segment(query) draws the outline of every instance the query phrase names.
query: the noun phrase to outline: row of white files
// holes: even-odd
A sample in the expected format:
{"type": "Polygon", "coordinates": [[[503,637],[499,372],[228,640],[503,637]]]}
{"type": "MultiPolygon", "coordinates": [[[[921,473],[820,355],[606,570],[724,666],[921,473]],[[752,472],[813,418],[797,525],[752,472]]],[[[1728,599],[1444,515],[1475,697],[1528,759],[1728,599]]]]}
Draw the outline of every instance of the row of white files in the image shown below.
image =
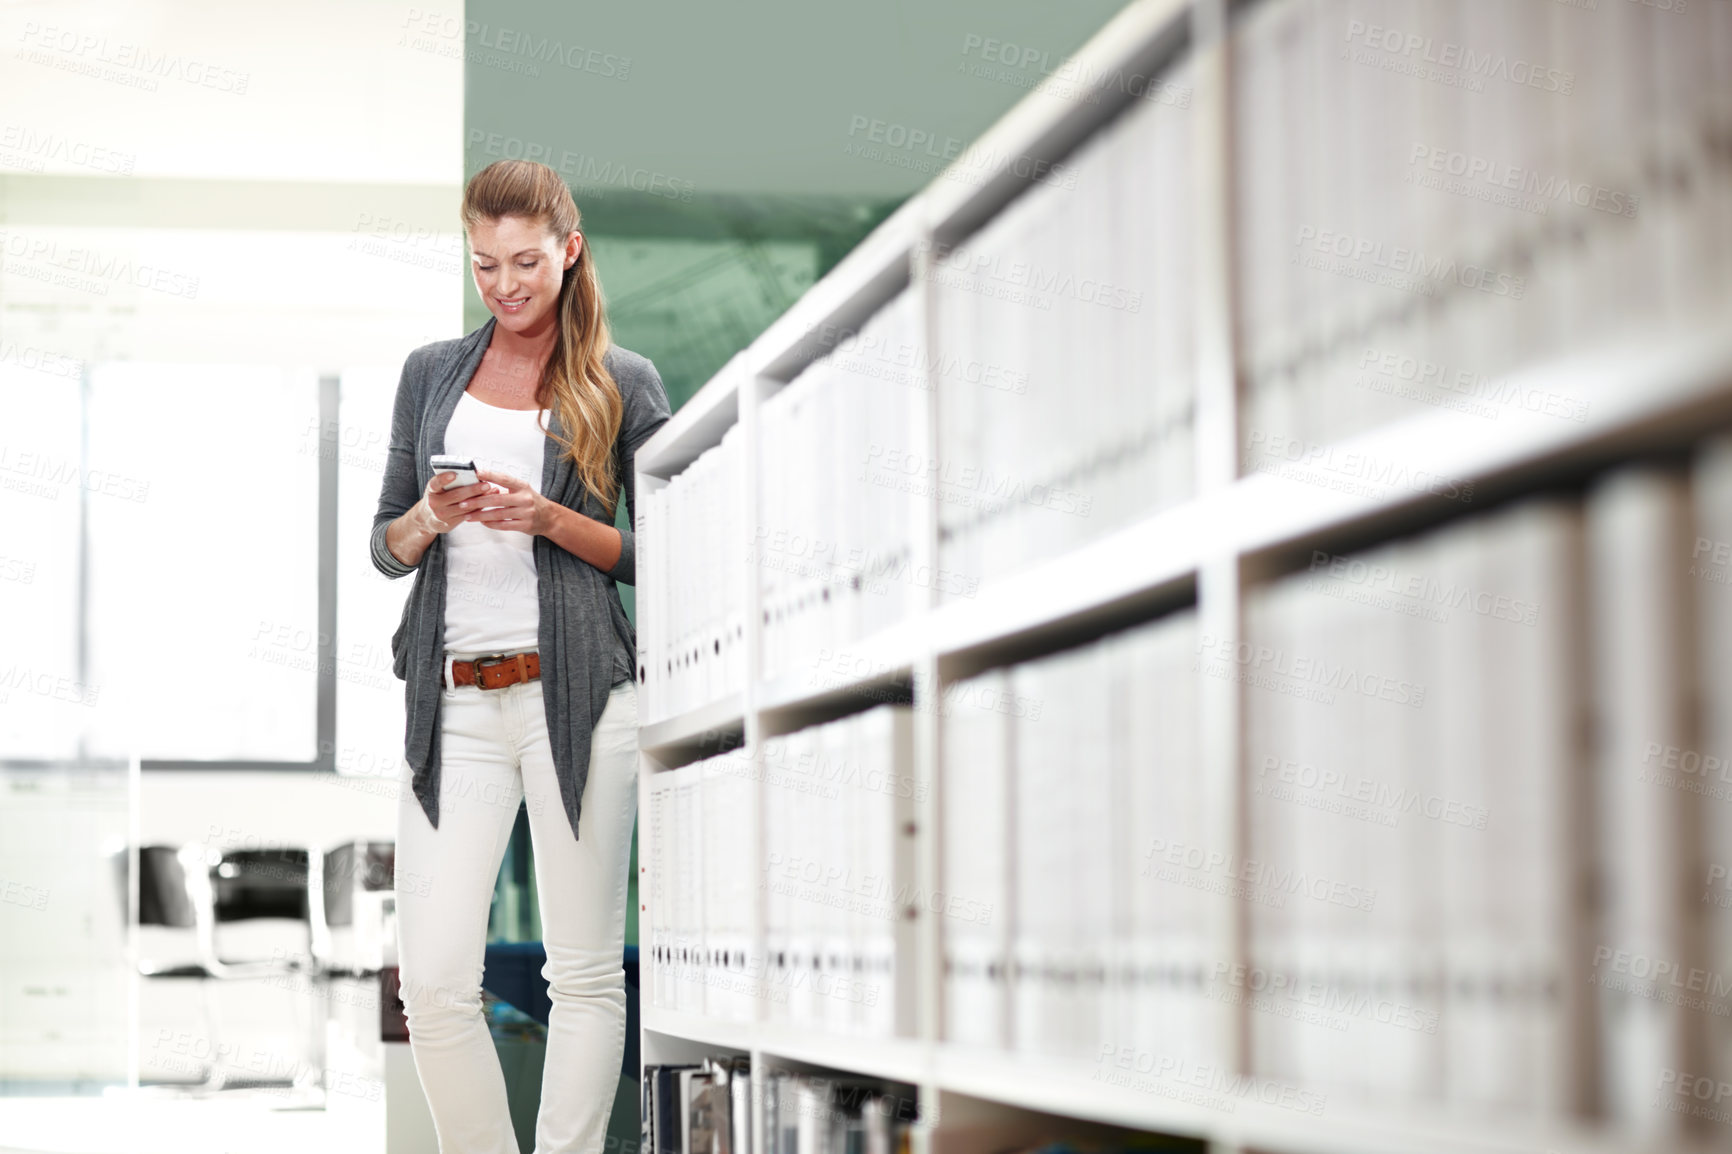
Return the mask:
{"type": "Polygon", "coordinates": [[[761,406],[759,513],[748,550],[763,594],[763,665],[766,678],[811,668],[821,650],[844,646],[905,618],[927,605],[935,575],[913,553],[922,478],[908,467],[924,458],[914,442],[922,425],[915,416],[926,401],[914,354],[920,348],[913,293],[903,292],[761,406]]]}
{"type": "Polygon", "coordinates": [[[1582,701],[1572,692],[1585,654],[1580,512],[1573,497],[1542,497],[1351,556],[1314,551],[1301,571],[1254,592],[1247,604],[1245,645],[1205,645],[1202,673],[1244,685],[1249,816],[1248,856],[1266,867],[1248,907],[1251,975],[1266,987],[1249,1014],[1253,1071],[1367,1099],[1419,1100],[1490,1112],[1556,1116],[1569,1112],[1576,1018],[1567,992],[1587,967],[1574,953],[1585,925],[1580,870],[1583,831],[1572,820],[1582,786],[1582,701]],[[1304,877],[1298,887],[1269,884],[1290,875],[1304,877]]]}
{"type": "Polygon", "coordinates": [[[730,1020],[765,1020],[844,1034],[888,1036],[913,1032],[912,923],[906,912],[922,901],[913,884],[911,821],[916,792],[912,776],[912,721],[908,707],[889,705],[765,740],[757,754],[740,749],[657,774],[651,779],[649,805],[649,932],[654,969],[650,990],[653,1005],[730,1020]],[[765,935],[761,945],[753,935],[760,901],[765,935]],[[755,847],[762,812],[762,854],[755,847]]]}
{"type": "Polygon", "coordinates": [[[1196,615],[1190,608],[1086,646],[978,675],[950,686],[944,711],[941,867],[948,900],[944,925],[946,1038],[959,1044],[1010,1049],[1050,1058],[1094,1062],[1104,1050],[1129,1047],[1201,1061],[1210,1053],[1207,893],[1160,881],[1150,847],[1198,845],[1203,784],[1197,771],[1196,615]]]}
{"type": "MultiPolygon", "coordinates": [[[[1059,176],[1031,184],[981,229],[955,246],[936,246],[931,253],[937,321],[934,340],[940,365],[938,459],[935,466],[943,565],[963,578],[944,591],[948,600],[1186,499],[1193,493],[1196,294],[1191,185],[1194,114],[1186,102],[1137,101],[1067,158],[1059,176]]],[[[1162,92],[1190,92],[1190,64],[1182,58],[1161,75],[1162,92]]]]}
{"type": "Polygon", "coordinates": [[[1245,1014],[1252,1075],[1332,1101],[1410,1101],[1516,1119],[1607,1116],[1627,1132],[1678,1135],[1704,1125],[1688,1095],[1732,1080],[1732,681],[1722,654],[1732,642],[1732,439],[1705,445],[1691,465],[1635,465],[1600,476],[1582,493],[1543,494],[1357,554],[1312,551],[1298,571],[1249,592],[1243,640],[1201,633],[1190,610],[1071,651],[985,673],[951,687],[944,722],[941,866],[946,893],[999,916],[951,915],[943,923],[946,1039],[1088,1063],[1108,1048],[1148,1046],[1195,1063],[1215,1061],[1223,1013],[1245,1014]],[[1245,708],[1246,845],[1238,853],[1211,834],[1197,734],[1198,691],[1213,680],[1235,686],[1245,708]],[[1228,958],[1216,943],[1223,909],[1243,906],[1249,955],[1228,958]]]}
{"type": "Polygon", "coordinates": [[[641,718],[647,724],[743,691],[746,672],[745,622],[747,569],[744,556],[748,527],[743,427],[735,424],[708,450],[664,485],[640,496],[638,510],[640,580],[637,630],[641,718]]]}
{"type": "Polygon", "coordinates": [[[1305,569],[1251,599],[1247,651],[1206,660],[1246,684],[1251,854],[1296,864],[1329,881],[1322,900],[1250,906],[1252,966],[1294,987],[1371,992],[1397,1009],[1390,1022],[1330,1013],[1315,1021],[1274,1013],[1250,1014],[1254,1070],[1371,1098],[1436,1102],[1511,1117],[1607,1117],[1621,1131],[1667,1140],[1716,1128],[1695,1095],[1732,1079],[1732,762],[1732,677],[1721,654],[1732,639],[1732,440],[1707,440],[1688,461],[1637,462],[1609,471],[1578,491],[1541,496],[1348,558],[1315,552],[1305,569]],[[1376,888],[1374,907],[1329,900],[1340,881],[1376,888]]]}
{"type": "Polygon", "coordinates": [[[1732,285],[1732,164],[1727,161],[1732,99],[1721,80],[1732,67],[1732,11],[1720,3],[1481,4],[1475,0],[1273,0],[1243,9],[1232,38],[1234,216],[1239,352],[1245,379],[1242,461],[1247,470],[1278,468],[1290,447],[1323,445],[1392,420],[1451,410],[1463,436],[1517,422],[1583,422],[1590,402],[1566,381],[1525,380],[1518,371],[1588,351],[1658,342],[1719,327],[1732,285]]]}

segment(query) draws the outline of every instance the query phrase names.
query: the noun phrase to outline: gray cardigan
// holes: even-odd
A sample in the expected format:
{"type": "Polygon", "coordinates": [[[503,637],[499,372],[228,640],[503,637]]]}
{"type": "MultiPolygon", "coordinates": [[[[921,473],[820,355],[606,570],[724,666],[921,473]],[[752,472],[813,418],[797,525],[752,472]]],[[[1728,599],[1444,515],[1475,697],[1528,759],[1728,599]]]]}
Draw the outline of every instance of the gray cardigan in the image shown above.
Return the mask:
{"type": "MultiPolygon", "coordinates": [[[[406,358],[395,400],[389,449],[370,543],[374,566],[389,577],[417,574],[392,643],[395,675],[406,682],[406,758],[412,768],[412,790],[435,829],[439,818],[440,742],[446,566],[446,538],[437,536],[416,566],[405,565],[385,546],[386,528],[419,500],[432,476],[430,457],[444,451],[444,435],[453,411],[480,364],[496,325],[492,318],[467,336],[420,346],[406,358]]],[[[607,703],[612,686],[631,676],[636,664],[636,637],[615,583],[635,584],[635,537],[627,527],[617,563],[605,573],[541,535],[533,540],[540,614],[538,644],[546,719],[564,808],[576,838],[593,728],[607,703]]],[[[660,376],[648,358],[615,346],[604,359],[622,394],[623,415],[613,457],[629,518],[635,519],[634,461],[637,448],[672,415],[660,376]]],[[[542,494],[608,525],[615,523],[581,481],[554,441],[545,441],[542,494]]],[[[564,433],[556,414],[550,413],[550,427],[564,433]]]]}

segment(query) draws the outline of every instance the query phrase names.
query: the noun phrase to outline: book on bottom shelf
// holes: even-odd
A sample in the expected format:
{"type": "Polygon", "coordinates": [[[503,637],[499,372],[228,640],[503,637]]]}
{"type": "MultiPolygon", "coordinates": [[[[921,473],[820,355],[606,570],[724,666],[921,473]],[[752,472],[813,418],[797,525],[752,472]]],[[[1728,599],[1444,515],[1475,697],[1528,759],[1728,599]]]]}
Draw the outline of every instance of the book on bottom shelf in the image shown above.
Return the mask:
{"type": "Polygon", "coordinates": [[[750,1065],[748,1059],[736,1057],[709,1057],[696,1064],[649,1065],[644,1068],[641,1088],[642,1154],[750,1154],[750,1065]]]}
{"type": "MultiPolygon", "coordinates": [[[[761,1076],[765,1154],[908,1154],[911,1132],[919,1114],[914,1088],[846,1075],[824,1075],[771,1068],[761,1076]]],[[[710,1056],[697,1063],[645,1066],[642,1084],[643,1154],[754,1154],[752,1131],[753,1074],[749,1058],[710,1056]]]]}

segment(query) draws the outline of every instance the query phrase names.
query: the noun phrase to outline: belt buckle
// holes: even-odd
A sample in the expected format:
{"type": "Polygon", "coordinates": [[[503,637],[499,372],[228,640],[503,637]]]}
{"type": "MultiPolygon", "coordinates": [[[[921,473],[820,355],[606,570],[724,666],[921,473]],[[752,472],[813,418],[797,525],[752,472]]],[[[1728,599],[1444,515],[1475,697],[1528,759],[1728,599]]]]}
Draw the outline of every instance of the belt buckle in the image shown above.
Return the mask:
{"type": "Polygon", "coordinates": [[[485,662],[505,661],[510,655],[503,653],[472,658],[470,662],[476,687],[485,690],[496,688],[504,688],[507,686],[495,687],[489,687],[485,685],[480,665],[485,662]]]}

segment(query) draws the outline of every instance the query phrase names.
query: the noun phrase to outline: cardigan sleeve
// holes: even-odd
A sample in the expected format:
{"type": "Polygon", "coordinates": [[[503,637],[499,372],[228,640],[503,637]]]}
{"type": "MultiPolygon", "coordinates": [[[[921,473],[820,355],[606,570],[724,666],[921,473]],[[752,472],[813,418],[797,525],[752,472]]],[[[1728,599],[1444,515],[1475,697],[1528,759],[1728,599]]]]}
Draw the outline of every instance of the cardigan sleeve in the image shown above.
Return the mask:
{"type": "Polygon", "coordinates": [[[621,386],[623,409],[620,433],[616,441],[616,465],[627,512],[627,526],[621,529],[621,553],[608,575],[616,582],[635,586],[635,456],[639,447],[671,418],[671,407],[661,379],[652,362],[640,356],[635,356],[624,371],[616,375],[616,382],[621,386]]]}
{"type": "Polygon", "coordinates": [[[409,510],[420,498],[415,455],[419,417],[415,387],[423,371],[425,348],[413,350],[405,360],[394,403],[390,436],[378,505],[371,532],[370,555],[375,568],[388,577],[396,578],[414,572],[418,566],[405,564],[387,549],[386,534],[389,525],[409,510]]]}

